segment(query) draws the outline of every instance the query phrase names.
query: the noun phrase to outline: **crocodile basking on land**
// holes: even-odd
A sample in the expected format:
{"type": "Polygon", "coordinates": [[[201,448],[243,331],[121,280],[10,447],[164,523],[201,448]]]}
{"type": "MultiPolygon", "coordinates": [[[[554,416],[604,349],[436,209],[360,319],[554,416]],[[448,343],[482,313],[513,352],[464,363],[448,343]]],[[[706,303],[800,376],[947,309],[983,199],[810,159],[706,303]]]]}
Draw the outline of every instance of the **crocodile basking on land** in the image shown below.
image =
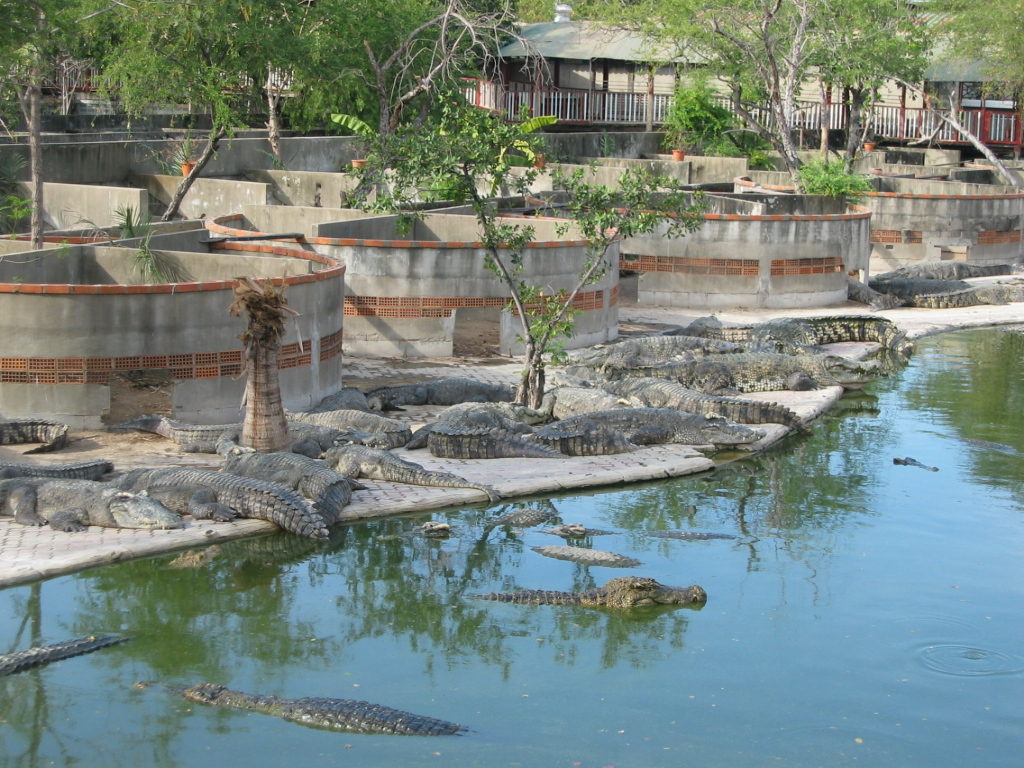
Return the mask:
{"type": "Polygon", "coordinates": [[[594,425],[599,425],[621,434],[631,443],[638,445],[673,443],[671,444],[730,446],[750,444],[762,438],[764,432],[721,417],[689,413],[672,408],[635,407],[610,409],[567,418],[538,428],[528,437],[570,452],[574,455],[593,455],[583,451],[591,436],[600,437],[592,431],[594,425]]]}
{"type": "Polygon", "coordinates": [[[112,482],[120,488],[133,491],[144,491],[163,500],[170,507],[183,513],[195,514],[193,508],[213,504],[217,510],[230,509],[242,517],[260,519],[274,523],[286,531],[314,539],[325,539],[329,536],[326,524],[320,513],[307,501],[284,485],[212,470],[186,468],[134,469],[112,482]]]}
{"type": "MultiPolygon", "coordinates": [[[[218,453],[224,455],[237,449],[242,427],[241,423],[204,425],[184,423],[161,415],[145,415],[135,419],[109,427],[110,430],[135,430],[155,433],[167,438],[179,445],[183,453],[218,453]]],[[[291,448],[298,453],[317,456],[325,449],[348,438],[343,431],[296,421],[289,421],[288,426],[291,448]]]]}
{"type": "MultiPolygon", "coordinates": [[[[530,441],[535,440],[568,456],[591,456],[620,454],[638,450],[640,444],[649,444],[667,442],[670,436],[669,430],[661,425],[648,425],[632,430],[628,436],[618,429],[597,419],[590,418],[591,414],[570,417],[539,428],[525,439],[530,441]]],[[[604,412],[596,412],[599,417],[604,412]]]]}
{"type": "Polygon", "coordinates": [[[633,400],[639,405],[660,408],[673,408],[681,411],[709,416],[720,416],[735,422],[746,424],[776,423],[798,430],[806,429],[800,416],[786,406],[772,402],[748,400],[705,394],[668,379],[652,377],[640,377],[604,382],[600,384],[613,394],[633,400]]]}
{"type": "Polygon", "coordinates": [[[350,409],[366,411],[370,410],[370,405],[362,391],[354,387],[343,387],[335,393],[324,398],[315,406],[309,409],[306,413],[317,413],[342,409],[350,409]]]}
{"type": "Polygon", "coordinates": [[[391,482],[425,486],[475,489],[484,492],[492,503],[500,499],[499,493],[487,485],[472,482],[457,475],[448,472],[428,470],[418,464],[401,458],[385,450],[359,445],[346,445],[329,449],[323,459],[342,476],[352,479],[363,478],[391,482]]]}
{"type": "Polygon", "coordinates": [[[894,323],[886,318],[860,315],[836,315],[801,318],[797,317],[786,317],[769,320],[750,327],[748,344],[761,350],[795,354],[805,349],[833,343],[852,342],[873,342],[901,354],[908,354],[913,348],[912,342],[908,341],[904,332],[894,323]]]}
{"type": "Polygon", "coordinates": [[[936,293],[919,293],[906,300],[906,304],[917,308],[940,309],[953,309],[984,305],[998,305],[1024,301],[1024,284],[1016,283],[994,283],[979,285],[971,285],[965,289],[936,293]]]}
{"type": "Polygon", "coordinates": [[[391,419],[372,412],[353,409],[339,409],[330,411],[289,413],[288,416],[291,421],[337,430],[342,433],[348,431],[367,432],[376,436],[375,447],[388,449],[403,446],[408,442],[412,434],[409,425],[395,419],[391,419]]]}
{"type": "Polygon", "coordinates": [[[629,372],[632,377],[658,377],[668,379],[709,394],[727,395],[763,391],[775,391],[789,389],[803,390],[831,386],[857,387],[878,377],[880,366],[877,361],[856,361],[833,355],[790,355],[763,352],[722,355],[691,362],[673,363],[637,369],[629,372]]]}
{"type": "Polygon", "coordinates": [[[544,590],[523,590],[518,592],[470,594],[466,597],[512,603],[540,605],[573,605],[589,607],[628,608],[661,605],[703,605],[707,600],[706,592],[699,586],[680,587],[666,586],[649,577],[619,577],[611,580],[601,587],[576,593],[544,590]]]}
{"type": "Polygon", "coordinates": [[[554,419],[560,419],[592,412],[625,406],[641,404],[615,394],[596,385],[590,386],[562,385],[553,387],[544,393],[541,409],[551,414],[554,419]]]}
{"type": "Polygon", "coordinates": [[[312,697],[293,699],[245,693],[210,683],[199,683],[178,692],[191,702],[258,712],[310,727],[328,730],[370,734],[390,734],[432,736],[441,735],[455,735],[468,729],[457,724],[359,700],[312,697]]]}
{"type": "Polygon", "coordinates": [[[511,402],[515,395],[515,387],[509,384],[485,382],[461,377],[452,377],[416,383],[379,387],[369,390],[365,394],[370,407],[376,411],[401,410],[400,406],[409,405],[452,405],[469,402],[511,402]]]}
{"type": "Polygon", "coordinates": [[[0,420],[0,445],[6,445],[26,443],[40,443],[42,444],[23,453],[30,454],[56,451],[66,447],[69,429],[69,425],[43,419],[27,419],[18,419],[0,420]]]}
{"type": "Polygon", "coordinates": [[[87,636],[44,646],[38,646],[23,650],[0,655],[0,676],[10,675],[28,669],[85,654],[128,641],[129,637],[109,636],[87,636]]]}
{"type": "Polygon", "coordinates": [[[558,545],[536,546],[531,548],[534,552],[555,559],[571,561],[590,566],[612,567],[619,568],[632,567],[642,564],[639,560],[611,552],[583,547],[558,545]]]}
{"type": "Polygon", "coordinates": [[[13,516],[18,524],[40,526],[48,524],[52,529],[67,532],[81,532],[92,526],[119,528],[172,529],[185,526],[181,516],[147,495],[126,491],[98,481],[27,477],[0,480],[0,514],[13,516]]]}
{"type": "Polygon", "coordinates": [[[742,352],[744,347],[736,343],[692,336],[666,334],[658,336],[649,336],[626,339],[612,344],[590,347],[568,353],[568,364],[585,366],[598,370],[626,369],[680,360],[688,360],[715,354],[742,352]]]}
{"type": "Polygon", "coordinates": [[[901,267],[891,271],[872,276],[872,280],[913,279],[944,280],[962,280],[966,278],[973,278],[991,276],[1001,276],[1013,274],[1019,270],[1016,265],[1009,264],[983,265],[948,260],[924,262],[901,267]]]}
{"type": "Polygon", "coordinates": [[[99,480],[105,475],[113,471],[114,467],[113,463],[105,460],[92,460],[88,461],[54,465],[32,465],[9,462],[0,462],[0,479],[18,477],[43,477],[69,479],[99,480]]]}
{"type": "Polygon", "coordinates": [[[339,520],[343,508],[349,504],[354,489],[352,480],[328,467],[325,462],[302,455],[286,452],[261,453],[255,452],[228,454],[222,471],[245,477],[261,479],[286,485],[311,501],[328,526],[339,520]]]}
{"type": "Polygon", "coordinates": [[[429,446],[430,435],[437,428],[444,428],[448,430],[445,434],[458,434],[458,430],[465,428],[468,434],[482,434],[486,432],[496,431],[514,434],[525,434],[531,432],[529,425],[546,422],[551,418],[546,411],[533,409],[515,403],[499,402],[489,403],[468,402],[452,405],[439,413],[435,421],[427,423],[416,431],[405,445],[406,449],[413,450],[429,446]]]}
{"type": "Polygon", "coordinates": [[[848,290],[847,295],[849,300],[855,302],[867,305],[871,310],[879,310],[895,308],[903,305],[902,300],[895,296],[877,291],[865,283],[848,276],[847,281],[848,290]]]}

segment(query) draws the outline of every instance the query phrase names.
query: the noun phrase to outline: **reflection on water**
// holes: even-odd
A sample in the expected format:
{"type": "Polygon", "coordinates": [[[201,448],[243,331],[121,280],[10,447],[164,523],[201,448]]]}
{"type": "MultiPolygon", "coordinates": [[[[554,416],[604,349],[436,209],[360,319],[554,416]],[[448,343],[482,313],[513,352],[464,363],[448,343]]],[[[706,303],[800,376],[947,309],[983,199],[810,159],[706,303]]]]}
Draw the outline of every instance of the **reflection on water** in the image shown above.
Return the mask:
{"type": "Polygon", "coordinates": [[[420,515],[336,527],[326,545],[282,534],[228,543],[200,569],[168,567],[174,555],[120,564],[1,593],[0,651],[102,631],[133,635],[130,643],[0,680],[0,766],[53,764],[191,766],[222,755],[245,765],[438,765],[481,765],[754,766],[766,764],[916,766],[1017,764],[1023,669],[1019,644],[1024,589],[1017,578],[1021,545],[1022,336],[991,330],[946,335],[925,341],[907,368],[888,380],[849,396],[808,435],[791,437],[769,454],[734,462],[712,473],[670,481],[432,515],[453,528],[446,540],[405,534],[429,517],[420,515]],[[313,732],[261,715],[192,706],[158,686],[136,690],[136,679],[179,685],[207,681],[259,693],[365,699],[471,726],[462,737],[384,737],[313,732]],[[467,593],[527,589],[583,591],[624,573],[651,576],[666,584],[705,586],[710,600],[702,611],[667,607],[621,612],[566,606],[511,605],[466,599],[467,593]],[[562,521],[610,532],[570,542],[636,558],[642,565],[621,571],[544,558],[530,548],[562,542],[542,530],[562,521]],[[498,515],[525,509],[551,512],[542,525],[492,524],[498,515]],[[940,468],[936,474],[892,464],[905,455],[940,468]],[[705,532],[718,535],[688,539],[652,536],[651,531],[705,532]]]}

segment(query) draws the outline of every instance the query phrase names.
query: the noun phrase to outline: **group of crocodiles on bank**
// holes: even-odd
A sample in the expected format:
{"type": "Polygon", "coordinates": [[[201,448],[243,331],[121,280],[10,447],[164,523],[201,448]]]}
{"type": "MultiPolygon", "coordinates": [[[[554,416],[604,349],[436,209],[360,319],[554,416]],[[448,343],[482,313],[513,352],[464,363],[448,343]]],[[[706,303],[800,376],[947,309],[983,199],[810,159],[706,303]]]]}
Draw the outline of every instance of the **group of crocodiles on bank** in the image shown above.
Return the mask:
{"type": "MultiPolygon", "coordinates": [[[[493,504],[500,498],[496,489],[449,472],[430,470],[393,451],[425,448],[436,457],[461,459],[528,457],[555,459],[632,452],[642,446],[671,443],[707,450],[752,448],[765,434],[757,425],[779,424],[798,431],[807,428],[795,412],[777,403],[743,399],[743,393],[831,386],[857,387],[883,374],[886,367],[876,359],[858,361],[824,352],[823,345],[839,342],[873,342],[890,356],[906,357],[912,346],[893,322],[874,316],[828,316],[812,318],[782,318],[744,328],[727,328],[708,317],[661,335],[633,338],[570,353],[568,364],[554,371],[541,408],[533,409],[513,403],[514,387],[457,377],[363,391],[347,386],[309,411],[288,414],[292,451],[261,454],[239,446],[240,424],[190,425],[162,416],[144,416],[111,429],[151,431],[177,442],[184,451],[218,452],[224,459],[220,470],[179,467],[138,469],[103,480],[114,468],[104,460],[42,467],[10,462],[0,463],[0,511],[20,523],[76,531],[88,526],[182,528],[184,514],[201,520],[228,521],[237,516],[267,520],[294,534],[324,540],[355,492],[365,488],[359,479],[478,490],[493,504]],[[448,406],[414,433],[407,422],[381,414],[419,404],[448,406]]],[[[41,420],[0,421],[0,443],[37,442],[50,451],[67,442],[67,426],[41,420]]]]}
{"type": "Polygon", "coordinates": [[[976,284],[968,283],[967,279],[1018,275],[1022,272],[1020,264],[1000,264],[984,265],[953,261],[939,261],[915,264],[872,276],[866,284],[850,278],[848,282],[848,297],[853,301],[864,303],[874,309],[885,309],[903,306],[936,309],[954,309],[989,304],[1001,304],[1024,301],[1024,281],[1020,278],[976,284]]]}

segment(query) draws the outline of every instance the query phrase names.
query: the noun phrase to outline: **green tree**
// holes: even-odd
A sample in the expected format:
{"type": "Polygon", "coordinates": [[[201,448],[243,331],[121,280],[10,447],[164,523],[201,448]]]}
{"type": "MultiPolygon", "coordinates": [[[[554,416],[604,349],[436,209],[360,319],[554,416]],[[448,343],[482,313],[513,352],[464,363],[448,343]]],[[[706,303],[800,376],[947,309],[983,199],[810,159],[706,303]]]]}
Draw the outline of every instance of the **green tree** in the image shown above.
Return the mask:
{"type": "Polygon", "coordinates": [[[267,54],[261,46],[253,45],[258,27],[265,29],[269,2],[230,0],[140,0],[116,4],[117,36],[107,51],[103,63],[104,88],[129,114],[138,115],[155,105],[186,105],[191,113],[207,115],[210,121],[203,148],[192,171],[182,181],[162,217],[165,221],[174,217],[188,188],[214,154],[220,141],[234,128],[245,124],[246,109],[266,73],[267,54]]]}
{"type": "Polygon", "coordinates": [[[502,218],[491,197],[499,191],[525,195],[540,171],[535,168],[515,168],[523,163],[514,159],[539,152],[543,138],[519,125],[508,123],[492,112],[469,106],[458,97],[449,95],[442,98],[437,123],[406,127],[392,136],[382,136],[371,153],[363,181],[377,190],[376,207],[394,210],[408,209],[421,188],[441,186],[472,206],[485,252],[485,265],[508,289],[511,310],[519,320],[526,365],[517,395],[518,402],[538,408],[543,397],[546,357],[558,352],[560,340],[572,331],[573,302],[578,293],[617,265],[613,245],[618,239],[650,232],[663,225],[666,236],[675,236],[700,227],[703,202],[680,190],[672,180],[641,170],[625,171],[616,190],[584,182],[582,171],[569,177],[555,175],[555,182],[569,192],[569,216],[588,243],[587,258],[572,289],[551,296],[525,278],[535,228],[527,224],[514,224],[502,218]]]}

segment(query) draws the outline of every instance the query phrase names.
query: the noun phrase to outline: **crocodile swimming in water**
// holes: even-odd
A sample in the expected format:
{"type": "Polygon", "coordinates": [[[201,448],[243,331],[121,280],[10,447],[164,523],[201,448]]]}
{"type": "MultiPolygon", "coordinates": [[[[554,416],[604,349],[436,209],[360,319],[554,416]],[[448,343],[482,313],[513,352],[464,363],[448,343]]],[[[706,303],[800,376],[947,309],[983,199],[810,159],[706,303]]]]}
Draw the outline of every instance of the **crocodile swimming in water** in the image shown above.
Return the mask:
{"type": "Polygon", "coordinates": [[[553,545],[531,547],[532,551],[550,558],[575,562],[583,565],[620,568],[632,567],[642,564],[639,560],[612,552],[575,546],[553,545]]]}
{"type": "Polygon", "coordinates": [[[331,448],[324,456],[325,462],[343,476],[353,479],[363,478],[391,482],[425,486],[475,489],[484,492],[492,503],[500,499],[498,492],[488,485],[473,482],[452,473],[428,470],[418,464],[401,458],[385,450],[359,445],[348,445],[331,448]]]}
{"type": "Polygon", "coordinates": [[[468,729],[458,724],[359,700],[313,697],[290,699],[267,695],[250,694],[209,683],[200,683],[179,691],[180,695],[192,702],[257,712],[275,716],[288,721],[315,728],[356,733],[434,736],[458,734],[468,729]]]}
{"type": "Polygon", "coordinates": [[[487,382],[461,377],[451,377],[416,383],[379,387],[369,390],[365,394],[370,407],[377,411],[402,410],[400,406],[409,405],[452,405],[470,402],[511,402],[515,395],[515,387],[509,384],[487,382]]]}
{"type": "Polygon", "coordinates": [[[181,516],[149,496],[120,489],[109,484],[96,481],[30,477],[19,477],[0,481],[0,514],[12,515],[18,524],[40,526],[49,524],[50,528],[65,532],[83,532],[89,525],[112,528],[172,529],[185,526],[181,516]]]}
{"type": "Polygon", "coordinates": [[[85,654],[128,641],[130,637],[116,636],[87,636],[44,646],[38,646],[23,650],[0,655],[0,676],[15,674],[24,670],[85,654]]]}
{"type": "Polygon", "coordinates": [[[567,539],[584,538],[593,536],[606,535],[614,533],[606,530],[589,528],[582,524],[578,523],[567,523],[547,529],[543,529],[538,532],[542,533],[555,535],[567,539]]]}
{"type": "Polygon", "coordinates": [[[666,586],[649,577],[618,577],[608,581],[604,586],[578,593],[543,590],[523,590],[517,592],[470,594],[465,597],[511,603],[541,605],[573,605],[589,607],[628,608],[661,605],[703,605],[708,599],[704,589],[697,585],[682,587],[666,586]]]}
{"type": "Polygon", "coordinates": [[[69,425],[48,420],[27,418],[25,419],[14,419],[0,420],[0,445],[6,445],[26,443],[40,443],[42,444],[23,453],[27,454],[50,452],[59,450],[67,446],[69,425]]]}
{"type": "Polygon", "coordinates": [[[144,491],[161,499],[173,509],[191,513],[194,506],[212,504],[218,509],[228,508],[242,517],[266,520],[289,532],[315,539],[327,539],[329,534],[323,517],[310,503],[284,485],[212,470],[173,467],[158,469],[136,469],[113,481],[120,488],[135,491],[144,491]]]}
{"type": "Polygon", "coordinates": [[[113,471],[114,467],[112,462],[104,460],[91,460],[80,462],[52,465],[33,465],[10,462],[0,462],[0,479],[18,477],[45,477],[67,479],[99,480],[105,475],[113,471]]]}

